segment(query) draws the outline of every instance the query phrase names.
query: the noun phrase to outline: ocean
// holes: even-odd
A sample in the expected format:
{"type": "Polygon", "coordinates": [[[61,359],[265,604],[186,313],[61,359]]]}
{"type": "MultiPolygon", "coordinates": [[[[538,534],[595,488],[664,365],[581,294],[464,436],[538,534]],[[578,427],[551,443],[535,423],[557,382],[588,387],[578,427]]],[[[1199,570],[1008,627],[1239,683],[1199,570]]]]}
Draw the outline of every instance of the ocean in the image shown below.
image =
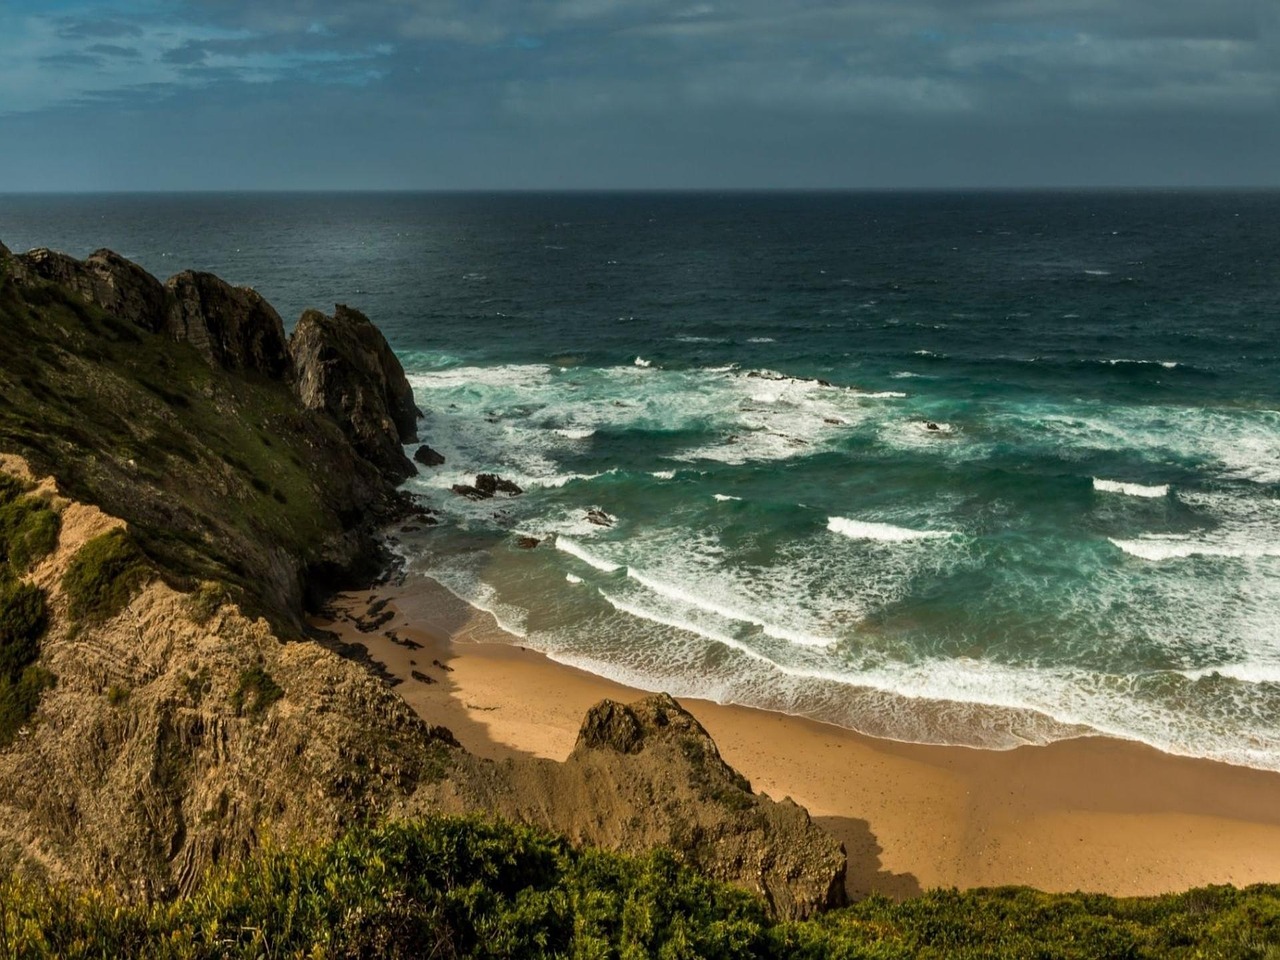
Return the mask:
{"type": "Polygon", "coordinates": [[[387,333],[427,414],[422,435],[448,459],[407,484],[441,512],[441,525],[401,540],[407,565],[489,612],[526,647],[636,686],[801,714],[899,740],[1003,748],[1101,732],[1172,752],[1280,771],[1280,192],[976,193],[0,196],[0,239],[15,250],[43,244],[81,255],[107,245],[163,277],[189,266],[259,289],[291,323],[305,306],[358,305],[387,333]],[[472,503],[449,489],[493,471],[525,488],[520,497],[472,503]]]}

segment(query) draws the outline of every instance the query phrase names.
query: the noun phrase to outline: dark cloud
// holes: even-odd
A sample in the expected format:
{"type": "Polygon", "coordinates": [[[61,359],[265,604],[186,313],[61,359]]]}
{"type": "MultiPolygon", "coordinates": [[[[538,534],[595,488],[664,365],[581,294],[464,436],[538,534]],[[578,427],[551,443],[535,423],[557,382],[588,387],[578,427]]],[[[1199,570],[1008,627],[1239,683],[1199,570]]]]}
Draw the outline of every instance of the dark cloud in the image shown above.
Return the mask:
{"type": "Polygon", "coordinates": [[[119,57],[129,59],[136,59],[142,55],[136,47],[130,47],[114,44],[105,44],[101,43],[87,46],[84,52],[110,57],[119,57]]]}
{"type": "MultiPolygon", "coordinates": [[[[364,142],[379,144],[379,165],[332,166],[315,186],[480,186],[599,185],[861,185],[980,183],[1278,182],[1280,125],[1280,4],[1238,0],[759,0],[197,0],[171,4],[158,25],[153,11],[128,17],[128,0],[117,0],[110,19],[55,21],[68,49],[38,53],[69,90],[61,102],[42,106],[45,123],[73,123],[67,107],[97,96],[153,113],[182,102],[187,117],[253,116],[257,105],[294,133],[280,145],[281,158],[314,153],[328,135],[279,120],[295,114],[358,130],[364,142]],[[83,45],[113,29],[129,43],[83,45]],[[137,53],[138,75],[131,83],[119,71],[132,55],[137,53]]],[[[153,153],[176,152],[190,172],[191,141],[155,128],[153,153]]],[[[273,175],[271,157],[255,152],[264,185],[273,175]]],[[[0,137],[6,122],[0,85],[0,137]]]]}
{"type": "Polygon", "coordinates": [[[63,18],[58,21],[58,35],[64,39],[73,40],[116,39],[142,36],[143,30],[138,24],[119,19],[63,18]]]}

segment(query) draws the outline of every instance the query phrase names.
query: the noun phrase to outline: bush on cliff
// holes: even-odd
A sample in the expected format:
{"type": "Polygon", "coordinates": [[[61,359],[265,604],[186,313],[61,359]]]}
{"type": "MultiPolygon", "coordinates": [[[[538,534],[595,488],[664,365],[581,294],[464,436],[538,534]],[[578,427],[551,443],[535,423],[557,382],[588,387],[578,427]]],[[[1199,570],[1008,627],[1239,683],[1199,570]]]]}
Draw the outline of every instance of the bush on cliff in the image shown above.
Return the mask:
{"type": "Polygon", "coordinates": [[[24,485],[5,474],[0,476],[0,564],[8,563],[15,575],[20,575],[56,548],[60,518],[42,499],[25,495],[24,485]]]}
{"type": "Polygon", "coordinates": [[[21,582],[14,575],[8,563],[0,562],[0,747],[8,745],[30,718],[38,705],[40,693],[53,681],[51,675],[34,665],[39,653],[39,642],[48,625],[48,608],[45,592],[34,585],[21,582]]]}
{"type": "Polygon", "coordinates": [[[149,577],[149,569],[143,557],[124,530],[115,529],[92,539],[82,546],[72,561],[62,579],[62,588],[67,596],[71,619],[80,622],[99,622],[107,620],[119,613],[149,577]]]}
{"type": "Polygon", "coordinates": [[[898,904],[879,896],[806,922],[772,923],[758,898],[699,875],[662,850],[638,858],[580,848],[534,829],[467,818],[436,818],[355,830],[336,842],[293,851],[269,850],[232,870],[210,876],[185,898],[149,906],[124,904],[105,894],[82,895],[14,882],[0,885],[0,956],[186,958],[240,957],[643,958],[877,958],[1041,958],[1047,960],[1098,958],[1273,958],[1280,952],[1280,886],[1214,887],[1161,897],[1121,899],[1089,894],[1052,895],[1021,888],[968,891],[934,891],[898,904]]]}

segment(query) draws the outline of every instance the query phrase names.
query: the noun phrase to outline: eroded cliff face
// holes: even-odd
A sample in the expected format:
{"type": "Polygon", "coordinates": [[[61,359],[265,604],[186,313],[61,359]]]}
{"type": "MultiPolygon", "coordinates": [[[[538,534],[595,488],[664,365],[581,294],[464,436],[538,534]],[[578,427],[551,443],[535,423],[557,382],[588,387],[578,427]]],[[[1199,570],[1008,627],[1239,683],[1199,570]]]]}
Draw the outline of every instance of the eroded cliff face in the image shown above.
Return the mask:
{"type": "Polygon", "coordinates": [[[753,792],[747,780],[722,760],[715,744],[696,719],[669,696],[661,693],[627,705],[605,700],[591,709],[584,720],[574,752],[564,763],[535,758],[496,765],[461,756],[448,780],[423,787],[403,804],[410,810],[482,811],[548,828],[575,841],[628,852],[641,852],[660,845],[677,851],[703,873],[761,894],[777,916],[798,919],[845,901],[846,856],[842,845],[813,824],[807,812],[788,798],[780,802],[753,792]]]}
{"type": "MultiPolygon", "coordinates": [[[[329,839],[358,821],[429,813],[481,811],[548,827],[577,841],[630,852],[668,845],[710,875],[761,893],[779,916],[798,918],[843,901],[845,851],[793,803],[760,796],[726,763],[697,721],[665,694],[627,706],[606,701],[588,713],[574,754],[564,764],[534,758],[497,764],[465,753],[447,730],[424,723],[386,683],[363,667],[313,642],[282,643],[264,619],[253,620],[209,586],[182,594],[151,574],[122,610],[103,623],[75,622],[63,580],[79,552],[97,536],[126,525],[95,507],[67,499],[47,476],[39,487],[62,518],[57,545],[27,576],[48,595],[52,622],[41,643],[39,664],[57,678],[22,731],[0,755],[0,867],[77,885],[110,884],[129,897],[156,897],[189,890],[202,872],[225,860],[241,858],[268,836],[278,844],[329,839]]],[[[0,470],[30,476],[17,458],[0,457],[0,470]]]]}
{"type": "MultiPolygon", "coordinates": [[[[51,624],[41,643],[40,664],[57,678],[26,727],[0,755],[0,865],[78,885],[110,884],[128,896],[156,896],[189,888],[201,871],[227,858],[239,858],[268,835],[280,843],[326,838],[366,816],[376,817],[427,782],[445,775],[459,751],[448,732],[428,727],[383,683],[361,666],[312,643],[282,643],[264,619],[252,620],[214,591],[179,593],[153,574],[122,611],[101,624],[73,621],[63,581],[78,552],[97,535],[126,525],[96,508],[58,495],[52,477],[41,482],[61,518],[57,548],[27,575],[50,598],[51,624]]],[[[22,476],[26,465],[5,456],[0,469],[22,476]]]]}

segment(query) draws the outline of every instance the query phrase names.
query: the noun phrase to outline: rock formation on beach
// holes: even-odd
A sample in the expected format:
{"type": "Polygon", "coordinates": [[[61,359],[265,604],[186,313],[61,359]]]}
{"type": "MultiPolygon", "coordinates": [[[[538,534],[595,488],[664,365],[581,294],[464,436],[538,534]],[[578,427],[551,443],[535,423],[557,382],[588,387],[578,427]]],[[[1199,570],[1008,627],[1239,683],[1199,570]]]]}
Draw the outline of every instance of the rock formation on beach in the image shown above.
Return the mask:
{"type": "MultiPolygon", "coordinates": [[[[795,804],[759,796],[727,765],[698,723],[667,696],[592,709],[570,760],[492,763],[466,753],[447,730],[424,723],[377,673],[330,639],[308,633],[303,612],[329,589],[376,575],[384,561],[377,530],[415,508],[395,486],[414,471],[402,444],[416,442],[419,413],[401,367],[379,330],[357,310],[307,311],[288,340],[280,316],[260,295],[207,274],[185,272],[164,283],[107,250],[81,261],[43,249],[16,256],[0,245],[0,505],[15,518],[0,530],[0,606],[39,599],[39,615],[23,619],[23,690],[0,676],[0,748],[0,874],[9,871],[85,886],[108,884],[126,898],[155,898],[190,889],[211,865],[241,858],[269,835],[276,843],[331,838],[356,822],[445,811],[484,811],[551,827],[575,840],[634,851],[667,844],[709,874],[762,893],[778,916],[801,917],[843,898],[844,851],[795,804]]],[[[481,474],[476,492],[516,494],[518,486],[481,474]]]]}

